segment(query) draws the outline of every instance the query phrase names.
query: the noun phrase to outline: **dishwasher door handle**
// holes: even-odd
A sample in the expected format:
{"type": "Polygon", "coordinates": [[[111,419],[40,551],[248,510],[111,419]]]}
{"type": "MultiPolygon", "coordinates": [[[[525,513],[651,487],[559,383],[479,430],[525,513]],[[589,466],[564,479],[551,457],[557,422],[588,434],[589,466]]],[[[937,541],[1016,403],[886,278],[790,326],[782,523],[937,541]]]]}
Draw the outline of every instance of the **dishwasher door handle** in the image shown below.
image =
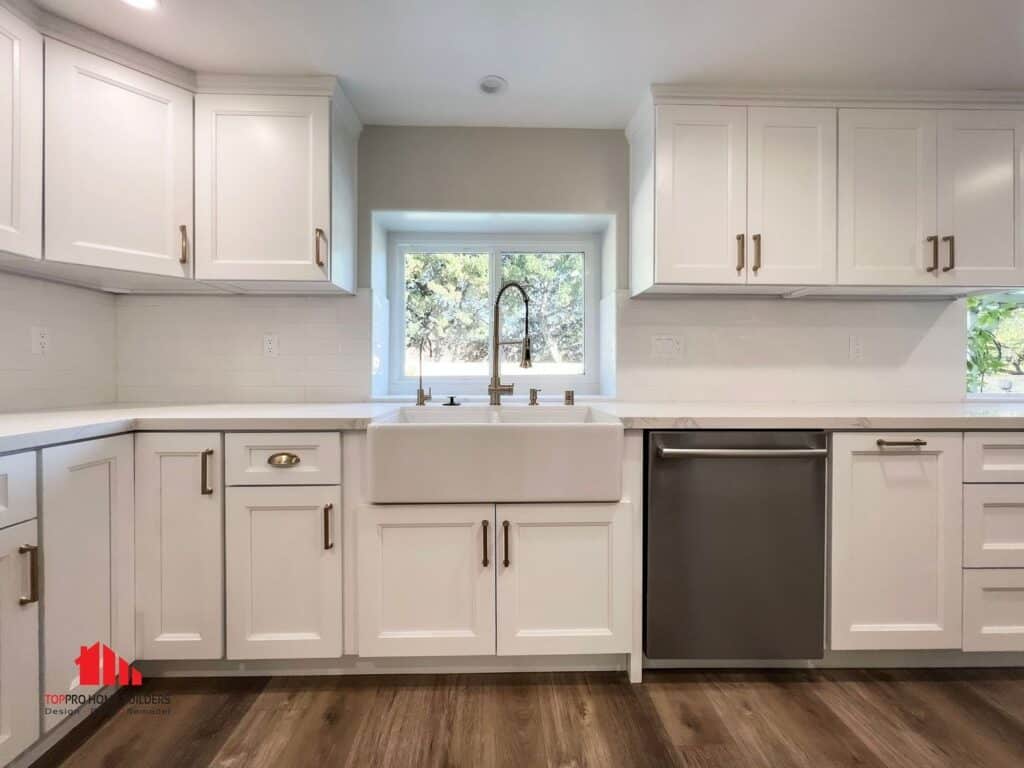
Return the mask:
{"type": "Polygon", "coordinates": [[[658,455],[662,458],[717,457],[730,458],[741,458],[758,457],[773,458],[796,457],[824,457],[828,455],[828,448],[773,449],[694,448],[672,448],[658,447],[658,455]]]}

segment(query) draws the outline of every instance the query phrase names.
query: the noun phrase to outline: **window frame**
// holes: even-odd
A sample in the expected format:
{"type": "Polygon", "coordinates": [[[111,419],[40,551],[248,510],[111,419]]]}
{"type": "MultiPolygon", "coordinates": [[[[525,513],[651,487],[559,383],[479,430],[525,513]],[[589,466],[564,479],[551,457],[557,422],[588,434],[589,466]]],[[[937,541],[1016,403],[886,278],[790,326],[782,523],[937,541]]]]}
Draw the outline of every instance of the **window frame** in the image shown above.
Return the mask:
{"type": "MultiPolygon", "coordinates": [[[[559,234],[402,233],[390,233],[388,247],[388,280],[389,320],[388,343],[388,394],[393,395],[413,395],[418,385],[417,376],[405,376],[404,365],[405,319],[405,253],[428,251],[442,252],[489,253],[490,266],[489,307],[493,308],[494,299],[500,287],[500,259],[504,252],[580,252],[584,256],[584,373],[571,375],[518,374],[521,369],[507,362],[501,369],[502,382],[516,384],[516,396],[525,396],[528,388],[540,388],[550,395],[571,388],[579,394],[598,394],[600,386],[600,291],[601,263],[598,237],[591,233],[559,234]]],[[[489,374],[478,376],[445,377],[423,376],[424,388],[432,387],[436,395],[486,396],[489,374]]]]}

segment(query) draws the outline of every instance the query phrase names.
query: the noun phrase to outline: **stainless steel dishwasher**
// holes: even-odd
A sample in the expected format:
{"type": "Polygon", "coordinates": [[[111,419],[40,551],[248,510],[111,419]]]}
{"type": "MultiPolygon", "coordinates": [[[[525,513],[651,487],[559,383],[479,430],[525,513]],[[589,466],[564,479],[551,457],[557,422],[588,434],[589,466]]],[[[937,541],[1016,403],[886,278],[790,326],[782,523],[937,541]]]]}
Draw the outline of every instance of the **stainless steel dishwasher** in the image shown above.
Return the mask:
{"type": "Polygon", "coordinates": [[[824,641],[827,440],[824,431],[651,431],[647,445],[647,503],[645,557],[645,653],[651,659],[809,659],[823,657],[824,641]]]}

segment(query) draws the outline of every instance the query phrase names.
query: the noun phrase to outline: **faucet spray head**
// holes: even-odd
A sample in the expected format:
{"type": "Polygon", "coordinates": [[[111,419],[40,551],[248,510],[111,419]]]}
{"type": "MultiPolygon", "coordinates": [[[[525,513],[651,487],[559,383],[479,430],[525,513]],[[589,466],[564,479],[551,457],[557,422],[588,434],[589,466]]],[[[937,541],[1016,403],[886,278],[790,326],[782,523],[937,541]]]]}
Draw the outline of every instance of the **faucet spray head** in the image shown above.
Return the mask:
{"type": "Polygon", "coordinates": [[[521,368],[527,369],[532,367],[531,350],[531,343],[530,338],[527,334],[523,341],[522,350],[522,357],[520,365],[521,368]]]}

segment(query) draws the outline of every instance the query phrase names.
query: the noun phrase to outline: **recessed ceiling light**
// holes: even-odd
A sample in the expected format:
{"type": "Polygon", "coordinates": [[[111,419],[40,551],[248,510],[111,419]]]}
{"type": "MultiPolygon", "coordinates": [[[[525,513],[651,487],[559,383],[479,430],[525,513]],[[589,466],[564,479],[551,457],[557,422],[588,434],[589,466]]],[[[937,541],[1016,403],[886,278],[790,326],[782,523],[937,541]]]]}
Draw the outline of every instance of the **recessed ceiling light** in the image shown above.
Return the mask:
{"type": "Polygon", "coordinates": [[[159,4],[159,0],[122,0],[122,2],[139,9],[148,10],[155,10],[159,4]]]}
{"type": "Polygon", "coordinates": [[[484,94],[491,95],[495,95],[500,93],[507,89],[508,85],[507,81],[502,77],[497,75],[489,75],[480,80],[479,87],[484,94]]]}

